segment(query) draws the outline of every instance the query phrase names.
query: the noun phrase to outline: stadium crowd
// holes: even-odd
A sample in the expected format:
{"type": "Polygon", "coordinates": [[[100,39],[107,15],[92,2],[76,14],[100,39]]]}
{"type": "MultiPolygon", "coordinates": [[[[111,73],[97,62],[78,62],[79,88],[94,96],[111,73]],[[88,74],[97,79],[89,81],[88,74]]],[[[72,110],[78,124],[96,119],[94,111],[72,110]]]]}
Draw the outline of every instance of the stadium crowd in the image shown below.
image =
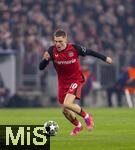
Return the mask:
{"type": "Polygon", "coordinates": [[[42,49],[48,47],[51,43],[51,35],[57,27],[62,27],[66,29],[71,37],[71,41],[73,41],[79,44],[82,44],[93,49],[97,51],[100,50],[111,51],[114,53],[117,51],[125,51],[130,49],[134,50],[135,49],[133,41],[134,41],[135,29],[135,0],[116,0],[118,1],[110,0],[62,0],[64,1],[56,0],[0,0],[0,49],[6,49],[10,48],[15,49],[19,49],[25,46],[25,48],[27,51],[27,58],[32,56],[39,51],[42,52],[42,49]]]}

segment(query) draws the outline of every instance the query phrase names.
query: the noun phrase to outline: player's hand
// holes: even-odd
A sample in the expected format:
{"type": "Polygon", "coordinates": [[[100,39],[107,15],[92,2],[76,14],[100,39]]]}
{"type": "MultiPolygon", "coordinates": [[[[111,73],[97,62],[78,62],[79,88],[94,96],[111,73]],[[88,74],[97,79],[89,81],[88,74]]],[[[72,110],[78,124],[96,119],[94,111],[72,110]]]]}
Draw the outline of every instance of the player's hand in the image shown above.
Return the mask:
{"type": "Polygon", "coordinates": [[[46,50],[43,55],[43,59],[44,59],[48,61],[50,59],[50,55],[46,50]]]}
{"type": "Polygon", "coordinates": [[[113,62],[111,58],[109,56],[108,58],[107,56],[106,61],[108,64],[112,64],[113,62]]]}

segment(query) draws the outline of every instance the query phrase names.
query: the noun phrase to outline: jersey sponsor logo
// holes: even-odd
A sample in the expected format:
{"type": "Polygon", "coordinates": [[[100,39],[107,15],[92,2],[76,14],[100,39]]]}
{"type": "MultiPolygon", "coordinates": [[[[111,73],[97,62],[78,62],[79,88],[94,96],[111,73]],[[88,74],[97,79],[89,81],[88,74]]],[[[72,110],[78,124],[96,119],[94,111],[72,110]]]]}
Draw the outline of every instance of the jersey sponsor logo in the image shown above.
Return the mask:
{"type": "Polygon", "coordinates": [[[69,53],[68,51],[68,56],[71,57],[75,56],[74,55],[72,51],[70,51],[69,53]]]}
{"type": "Polygon", "coordinates": [[[58,64],[72,64],[76,62],[76,59],[71,59],[73,60],[65,61],[55,61],[57,60],[53,61],[58,64]]]}

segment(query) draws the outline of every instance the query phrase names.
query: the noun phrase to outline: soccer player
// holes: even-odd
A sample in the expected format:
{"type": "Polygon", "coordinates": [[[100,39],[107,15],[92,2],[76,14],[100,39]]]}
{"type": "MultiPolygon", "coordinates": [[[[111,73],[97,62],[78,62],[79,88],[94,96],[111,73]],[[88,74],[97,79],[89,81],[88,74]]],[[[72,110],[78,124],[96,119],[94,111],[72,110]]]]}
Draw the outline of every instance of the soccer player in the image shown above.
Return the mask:
{"type": "Polygon", "coordinates": [[[54,34],[53,38],[54,40],[54,45],[49,48],[48,51],[45,51],[42,60],[39,65],[39,69],[42,70],[48,65],[50,61],[52,61],[58,75],[58,99],[60,103],[61,105],[62,103],[62,109],[63,113],[65,116],[75,127],[71,133],[70,135],[74,136],[78,134],[83,128],[81,122],[77,119],[75,114],[77,114],[84,118],[84,120],[89,131],[92,131],[94,124],[91,114],[88,113],[82,108],[77,104],[75,103],[75,99],[80,99],[81,91],[84,80],[83,74],[82,74],[80,65],[79,56],[93,56],[98,58],[110,64],[112,63],[112,59],[96,52],[79,45],[69,43],[68,40],[67,34],[64,30],[60,29],[58,29],[54,34]]]}

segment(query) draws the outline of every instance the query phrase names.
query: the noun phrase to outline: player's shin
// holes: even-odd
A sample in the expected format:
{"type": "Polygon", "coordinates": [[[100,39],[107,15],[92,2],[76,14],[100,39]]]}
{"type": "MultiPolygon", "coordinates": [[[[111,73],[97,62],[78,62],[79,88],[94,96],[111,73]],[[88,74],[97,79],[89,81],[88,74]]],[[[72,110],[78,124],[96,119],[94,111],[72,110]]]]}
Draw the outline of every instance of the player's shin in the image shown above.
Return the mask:
{"type": "MultiPolygon", "coordinates": [[[[89,131],[92,131],[93,130],[94,122],[91,115],[90,114],[85,112],[79,105],[77,106],[80,107],[80,112],[79,113],[75,111],[73,112],[75,112],[79,115],[84,118],[86,125],[89,131]]],[[[76,123],[76,119],[72,121],[72,123],[76,123]]],[[[71,104],[76,106],[78,104],[73,104],[71,104]]],[[[81,126],[82,125],[78,126],[81,127],[81,126]]],[[[79,124],[78,122],[78,124],[77,127],[79,124]]],[[[71,106],[71,105],[70,104],[70,106],[71,106]]],[[[75,109],[74,108],[74,110],[75,110],[75,109]]]]}
{"type": "Polygon", "coordinates": [[[63,112],[64,116],[74,125],[77,126],[81,124],[77,119],[75,116],[74,112],[69,111],[71,110],[64,109],[63,112]]]}
{"type": "Polygon", "coordinates": [[[82,122],[79,122],[75,116],[75,113],[70,110],[69,110],[65,108],[62,110],[64,110],[63,113],[64,115],[75,127],[70,134],[72,136],[76,136],[81,130],[82,132],[83,127],[81,123],[82,122]]]}
{"type": "Polygon", "coordinates": [[[79,114],[79,115],[84,118],[88,115],[87,114],[81,107],[81,110],[79,114]]]}
{"type": "Polygon", "coordinates": [[[76,113],[82,117],[84,118],[87,117],[87,113],[77,104],[70,103],[66,103],[64,104],[66,108],[76,113]]]}

